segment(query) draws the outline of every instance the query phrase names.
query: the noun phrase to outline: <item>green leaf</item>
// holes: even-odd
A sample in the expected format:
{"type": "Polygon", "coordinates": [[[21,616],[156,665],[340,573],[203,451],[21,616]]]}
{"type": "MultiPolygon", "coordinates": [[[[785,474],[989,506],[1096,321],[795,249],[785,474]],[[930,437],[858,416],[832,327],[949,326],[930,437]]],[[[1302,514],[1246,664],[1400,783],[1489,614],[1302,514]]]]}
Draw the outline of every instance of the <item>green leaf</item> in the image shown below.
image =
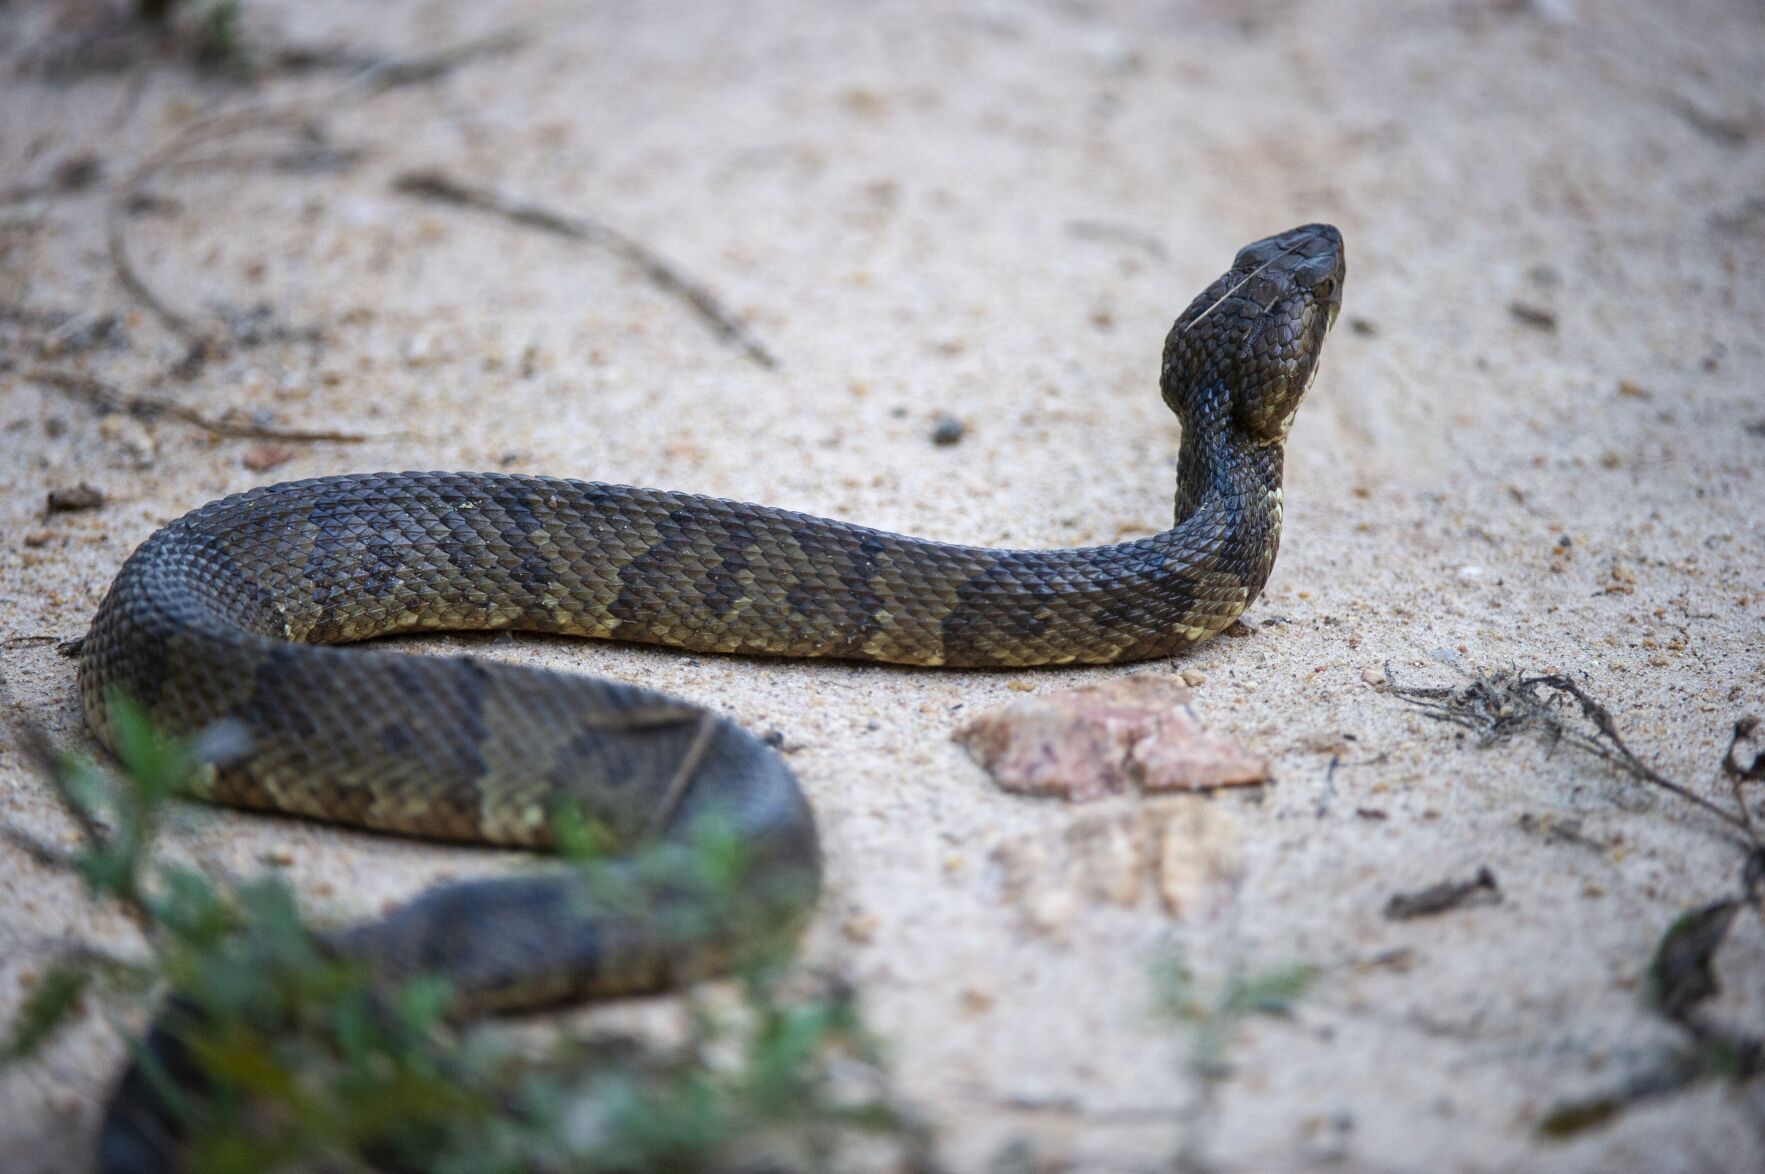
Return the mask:
{"type": "Polygon", "coordinates": [[[0,1065],[10,1064],[30,1057],[62,1026],[79,1007],[81,998],[90,983],[90,971],[58,963],[38,982],[25,1001],[12,1027],[10,1037],[0,1049],[0,1065]]]}
{"type": "Polygon", "coordinates": [[[1180,951],[1173,950],[1154,960],[1152,971],[1154,991],[1154,1011],[1159,1017],[1171,1020],[1193,1021],[1201,1017],[1202,1013],[1197,999],[1195,976],[1180,951]]]}
{"type": "Polygon", "coordinates": [[[1240,1017],[1253,1014],[1272,1015],[1287,1015],[1316,977],[1316,968],[1300,964],[1268,972],[1239,981],[1229,989],[1223,1008],[1227,1016],[1240,1017]]]}
{"type": "Polygon", "coordinates": [[[406,1025],[417,1031],[426,1031],[441,1021],[454,997],[454,989],[448,979],[439,975],[426,975],[407,981],[399,993],[397,1005],[399,1013],[406,1025]]]}
{"type": "Polygon", "coordinates": [[[160,732],[144,709],[129,699],[119,696],[110,704],[109,721],[117,755],[130,779],[148,802],[153,803],[178,793],[184,788],[193,764],[179,741],[160,732]]]}

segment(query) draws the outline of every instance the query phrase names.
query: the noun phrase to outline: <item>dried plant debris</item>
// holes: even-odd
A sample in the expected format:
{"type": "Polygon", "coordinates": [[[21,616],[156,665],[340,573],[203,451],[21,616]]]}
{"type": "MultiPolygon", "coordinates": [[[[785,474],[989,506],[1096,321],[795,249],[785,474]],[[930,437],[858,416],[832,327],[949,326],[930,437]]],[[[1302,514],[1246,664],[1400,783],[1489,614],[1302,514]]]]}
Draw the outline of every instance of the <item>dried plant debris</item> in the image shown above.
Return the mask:
{"type": "Polygon", "coordinates": [[[1650,969],[1649,984],[1652,1001],[1662,1013],[1681,1022],[1701,1003],[1719,991],[1712,967],[1715,955],[1726,936],[1741,905],[1740,901],[1731,898],[1713,902],[1680,917],[1662,938],[1650,969]]]}
{"type": "Polygon", "coordinates": [[[1478,732],[1486,744],[1528,731],[1602,759],[1640,781],[1674,795],[1720,820],[1744,854],[1738,893],[1702,905],[1678,918],[1663,934],[1647,970],[1649,1006],[1685,1034],[1685,1043],[1663,1060],[1596,1096],[1559,1103],[1541,1118],[1536,1129],[1546,1138],[1565,1138],[1608,1122],[1631,1107],[1713,1078],[1739,1083],[1765,1076],[1765,1036],[1716,1021],[1703,1006],[1719,992],[1716,959],[1740,913],[1748,907],[1765,922],[1765,851],[1744,785],[1765,780],[1765,752],[1755,750],[1751,764],[1743,762],[1742,744],[1757,739],[1762,725],[1754,716],[1736,720],[1720,769],[1731,785],[1732,811],[1664,776],[1629,750],[1609,711],[1566,674],[1485,673],[1451,662],[1469,681],[1456,689],[1397,685],[1387,665],[1389,692],[1434,717],[1478,732]]]}
{"type": "Polygon", "coordinates": [[[1495,877],[1490,869],[1483,867],[1469,880],[1440,882],[1416,892],[1392,895],[1383,912],[1388,919],[1403,920],[1439,914],[1474,902],[1486,904],[1500,902],[1500,890],[1495,877]]]}
{"type": "MultiPolygon", "coordinates": [[[[1567,746],[1603,759],[1638,780],[1678,796],[1745,834],[1745,845],[1756,844],[1751,817],[1743,803],[1732,812],[1663,775],[1639,758],[1625,743],[1610,712],[1567,674],[1528,674],[1515,670],[1479,671],[1453,663],[1468,682],[1458,687],[1401,686],[1387,663],[1385,671],[1388,692],[1436,719],[1475,731],[1486,745],[1526,732],[1538,733],[1553,747],[1567,746]]],[[[1746,718],[1736,726],[1735,743],[1750,735],[1757,724],[1746,718]]]]}
{"type": "Polygon", "coordinates": [[[1634,1105],[1679,1091],[1705,1079],[1724,1079],[1737,1084],[1765,1076],[1765,1035],[1715,1021],[1702,1006],[1721,991],[1716,974],[1716,958],[1741,910],[1749,905],[1759,911],[1765,896],[1765,848],[1754,848],[1743,863],[1740,893],[1704,905],[1679,917],[1662,936],[1648,970],[1648,998],[1653,1008],[1685,1033],[1686,1043],[1663,1060],[1600,1095],[1559,1103],[1538,1124],[1539,1133],[1550,1138],[1566,1138],[1607,1122],[1634,1105]]]}
{"type": "Polygon", "coordinates": [[[953,736],[1003,789],[1019,793],[1087,801],[1137,788],[1148,792],[1189,791],[1258,783],[1270,779],[1269,758],[1205,727],[1190,704],[1192,693],[1178,678],[1144,673],[1034,697],[983,715],[958,729],[953,736]]]}

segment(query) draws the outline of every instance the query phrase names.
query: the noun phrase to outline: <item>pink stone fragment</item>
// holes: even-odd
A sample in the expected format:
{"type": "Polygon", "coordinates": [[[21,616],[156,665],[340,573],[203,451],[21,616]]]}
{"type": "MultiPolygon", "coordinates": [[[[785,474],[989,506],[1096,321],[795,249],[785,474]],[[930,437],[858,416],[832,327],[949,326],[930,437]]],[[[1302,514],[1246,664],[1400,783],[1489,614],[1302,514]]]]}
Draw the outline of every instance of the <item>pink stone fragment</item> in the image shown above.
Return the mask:
{"type": "Polygon", "coordinates": [[[1123,792],[1132,784],[1147,792],[1190,791],[1263,782],[1269,778],[1269,759],[1229,738],[1206,730],[1190,704],[1192,692],[1175,677],[1145,673],[1029,698],[975,718],[952,735],[1002,788],[1015,792],[1085,801],[1123,792]]]}

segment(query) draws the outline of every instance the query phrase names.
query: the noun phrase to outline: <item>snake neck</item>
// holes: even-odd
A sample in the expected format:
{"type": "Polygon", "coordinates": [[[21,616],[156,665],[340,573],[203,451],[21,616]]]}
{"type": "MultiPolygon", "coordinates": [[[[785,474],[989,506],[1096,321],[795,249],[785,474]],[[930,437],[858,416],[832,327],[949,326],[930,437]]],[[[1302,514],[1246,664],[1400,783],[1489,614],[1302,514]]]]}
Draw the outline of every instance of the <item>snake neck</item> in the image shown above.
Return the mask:
{"type": "Polygon", "coordinates": [[[1256,443],[1228,428],[1185,428],[1181,440],[1175,501],[1175,527],[1168,533],[1186,549],[1208,552],[1204,557],[1241,568],[1248,593],[1245,607],[1258,596],[1272,570],[1279,543],[1283,511],[1282,481],[1284,450],[1282,443],[1256,443]]]}

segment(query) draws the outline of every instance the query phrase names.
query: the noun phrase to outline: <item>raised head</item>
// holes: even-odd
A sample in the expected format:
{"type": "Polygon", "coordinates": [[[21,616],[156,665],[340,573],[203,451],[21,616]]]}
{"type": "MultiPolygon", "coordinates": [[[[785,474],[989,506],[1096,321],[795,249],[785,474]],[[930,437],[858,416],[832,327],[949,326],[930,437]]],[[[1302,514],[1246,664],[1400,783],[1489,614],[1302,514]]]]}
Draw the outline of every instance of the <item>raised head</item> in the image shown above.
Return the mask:
{"type": "Polygon", "coordinates": [[[1298,405],[1314,376],[1325,336],[1338,315],[1346,270],[1341,234],[1331,225],[1311,224],[1260,240],[1241,248],[1231,268],[1204,291],[1177,320],[1166,340],[1161,378],[1163,397],[1188,430],[1226,427],[1251,444],[1277,444],[1284,441],[1298,405]]]}

